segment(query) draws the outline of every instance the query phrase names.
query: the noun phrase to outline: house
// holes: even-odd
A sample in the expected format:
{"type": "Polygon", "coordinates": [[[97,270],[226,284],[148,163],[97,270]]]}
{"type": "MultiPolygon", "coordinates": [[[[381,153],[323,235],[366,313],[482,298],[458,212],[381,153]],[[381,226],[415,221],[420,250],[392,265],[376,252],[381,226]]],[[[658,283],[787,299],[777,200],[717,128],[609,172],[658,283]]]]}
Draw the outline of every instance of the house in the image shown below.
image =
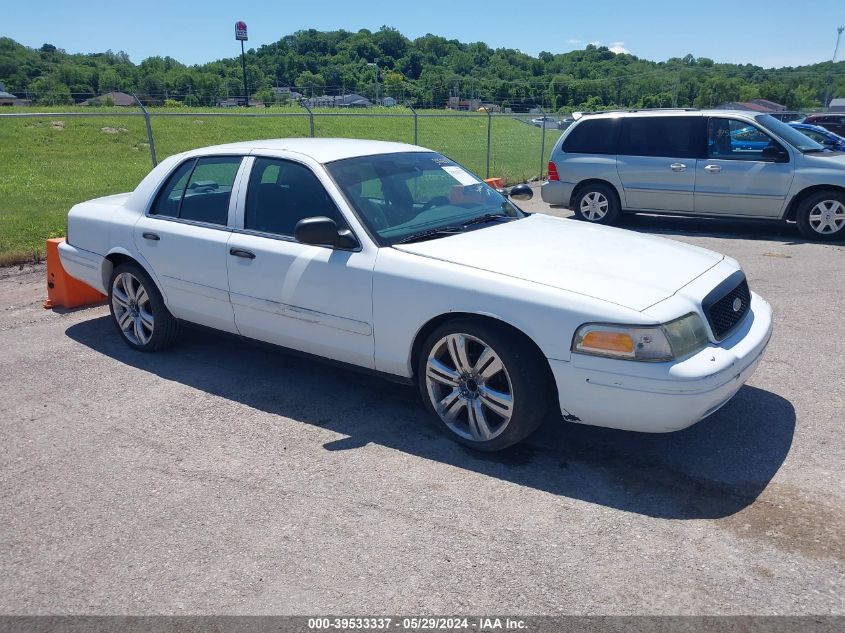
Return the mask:
{"type": "Polygon", "coordinates": [[[768,100],[762,99],[755,99],[747,102],[727,102],[716,107],[716,109],[749,111],[765,113],[784,111],[787,109],[784,105],[768,100]]]}
{"type": "Polygon", "coordinates": [[[271,88],[277,100],[282,101],[288,100],[298,102],[303,98],[303,94],[294,90],[289,87],[277,87],[279,86],[271,88]]]}
{"type": "Polygon", "coordinates": [[[448,99],[446,108],[461,111],[477,111],[482,104],[481,99],[462,99],[453,96],[448,99]]]}
{"type": "Polygon", "coordinates": [[[137,101],[134,96],[120,91],[112,91],[83,101],[78,105],[87,106],[110,105],[124,107],[132,107],[137,106],[137,101]]]}
{"type": "Polygon", "coordinates": [[[317,97],[313,97],[305,100],[304,102],[309,108],[318,107],[343,107],[347,108],[364,107],[369,107],[373,105],[370,100],[360,95],[354,93],[340,96],[336,95],[325,95],[317,97]]]}
{"type": "Polygon", "coordinates": [[[394,107],[397,103],[396,99],[392,97],[389,96],[385,97],[381,100],[381,105],[387,107],[394,107]]]}
{"type": "Polygon", "coordinates": [[[845,112],[845,98],[835,98],[830,101],[829,106],[829,112],[845,112]]]}
{"type": "Polygon", "coordinates": [[[6,92],[4,84],[0,81],[0,106],[27,106],[31,104],[31,101],[27,99],[19,99],[13,94],[6,92]]]}

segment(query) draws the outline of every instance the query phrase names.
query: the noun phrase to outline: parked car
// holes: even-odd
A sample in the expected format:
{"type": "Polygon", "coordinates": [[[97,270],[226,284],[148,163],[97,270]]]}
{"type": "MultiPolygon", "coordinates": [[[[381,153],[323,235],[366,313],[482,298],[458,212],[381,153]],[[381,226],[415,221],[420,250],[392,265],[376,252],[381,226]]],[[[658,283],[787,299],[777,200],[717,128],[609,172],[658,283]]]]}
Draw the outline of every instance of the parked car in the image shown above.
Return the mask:
{"type": "Polygon", "coordinates": [[[802,122],[808,124],[820,126],[840,136],[845,136],[845,114],[818,114],[806,117],[802,122]]]}
{"type": "Polygon", "coordinates": [[[542,199],[551,204],[570,206],[578,218],[592,223],[611,224],[624,212],[639,212],[794,221],[807,239],[836,240],[845,238],[845,157],[826,148],[785,123],[764,114],[739,111],[657,110],[590,114],[580,117],[553,146],[548,167],[548,181],[541,186],[542,199]]]}
{"type": "Polygon", "coordinates": [[[808,116],[804,113],[796,111],[780,111],[778,112],[773,112],[769,113],[772,117],[777,119],[783,122],[789,123],[794,122],[801,122],[808,116]]]}
{"type": "Polygon", "coordinates": [[[546,129],[558,129],[558,120],[552,117],[542,116],[543,117],[538,117],[531,120],[532,125],[546,129]]]}
{"type": "Polygon", "coordinates": [[[827,130],[820,126],[802,123],[789,123],[790,126],[798,130],[816,142],[833,151],[845,151],[845,138],[827,130]]]}
{"type": "MultiPolygon", "coordinates": [[[[481,450],[498,450],[528,436],[549,412],[562,413],[569,421],[638,431],[665,432],[687,427],[723,406],[754,371],[769,340],[773,322],[770,305],[751,291],[736,260],[685,244],[608,227],[595,227],[548,216],[525,214],[507,198],[446,157],[421,147],[374,141],[335,139],[284,139],[220,145],[171,156],[149,173],[134,191],[77,204],[69,213],[67,242],[60,245],[60,260],[69,274],[108,294],[112,321],[123,340],[136,351],[157,351],[175,342],[180,322],[191,322],[320,356],[418,386],[425,405],[454,439],[481,450]]],[[[529,199],[531,190],[525,185],[510,189],[513,199],[529,199]]]]}

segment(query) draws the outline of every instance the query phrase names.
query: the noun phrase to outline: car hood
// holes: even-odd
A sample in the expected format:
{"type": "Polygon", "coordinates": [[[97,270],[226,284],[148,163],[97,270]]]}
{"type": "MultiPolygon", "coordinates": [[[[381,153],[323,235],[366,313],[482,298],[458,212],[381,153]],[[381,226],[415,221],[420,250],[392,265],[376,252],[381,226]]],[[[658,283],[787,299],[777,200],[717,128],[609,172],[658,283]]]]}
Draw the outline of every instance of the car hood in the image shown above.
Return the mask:
{"type": "Polygon", "coordinates": [[[487,225],[480,229],[427,241],[393,246],[401,251],[541,284],[611,302],[640,312],[665,299],[724,259],[722,255],[690,245],[619,229],[535,214],[518,221],[487,225]]]}

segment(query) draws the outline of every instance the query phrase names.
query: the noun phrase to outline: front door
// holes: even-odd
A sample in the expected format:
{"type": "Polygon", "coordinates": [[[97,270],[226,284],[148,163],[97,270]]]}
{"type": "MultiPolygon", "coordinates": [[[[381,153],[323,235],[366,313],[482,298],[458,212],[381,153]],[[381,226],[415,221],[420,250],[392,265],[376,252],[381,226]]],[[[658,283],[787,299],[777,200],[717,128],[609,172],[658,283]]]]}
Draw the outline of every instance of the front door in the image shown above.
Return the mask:
{"type": "Polygon", "coordinates": [[[764,151],[773,147],[786,150],[781,144],[759,128],[743,120],[714,117],[708,120],[708,138],[707,159],[699,161],[696,177],[695,192],[695,212],[705,214],[779,218],[793,179],[794,166],[792,161],[780,163],[764,158],[764,151]]]}
{"type": "Polygon", "coordinates": [[[243,206],[241,227],[233,233],[228,244],[228,278],[237,329],[242,335],[318,355],[370,368],[374,368],[374,346],[372,308],[372,274],[377,253],[371,245],[352,251],[298,243],[293,236],[297,221],[308,217],[329,216],[345,229],[346,222],[331,197],[310,167],[302,163],[289,160],[256,157],[253,161],[243,206]]]}
{"type": "Polygon", "coordinates": [[[617,160],[617,169],[623,188],[625,198],[624,205],[627,209],[692,212],[694,208],[694,192],[697,158],[703,152],[703,119],[699,116],[633,116],[624,118],[620,139],[617,160]]]}
{"type": "Polygon", "coordinates": [[[134,242],[141,255],[149,262],[165,296],[169,309],[178,318],[226,331],[235,332],[234,317],[228,293],[227,264],[227,244],[230,234],[228,226],[232,190],[242,160],[242,156],[216,156],[188,160],[177,167],[155,199],[148,213],[141,217],[134,227],[134,242]]]}

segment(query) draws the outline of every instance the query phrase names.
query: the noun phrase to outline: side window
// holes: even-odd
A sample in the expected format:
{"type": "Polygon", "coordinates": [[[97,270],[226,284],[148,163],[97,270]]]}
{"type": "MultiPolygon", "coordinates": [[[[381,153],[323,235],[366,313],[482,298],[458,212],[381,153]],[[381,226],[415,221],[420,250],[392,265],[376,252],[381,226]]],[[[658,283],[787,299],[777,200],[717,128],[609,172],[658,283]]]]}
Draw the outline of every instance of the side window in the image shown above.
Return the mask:
{"type": "Polygon", "coordinates": [[[619,146],[619,154],[630,156],[645,156],[679,158],[695,158],[701,155],[701,139],[703,135],[703,119],[699,117],[688,117],[666,116],[650,117],[627,117],[624,121],[619,146]]]}
{"type": "Polygon", "coordinates": [[[188,179],[196,161],[192,159],[184,162],[174,171],[160,191],[150,211],[151,214],[167,217],[178,217],[179,213],[179,209],[188,179]]]}
{"type": "Polygon", "coordinates": [[[591,119],[587,118],[575,125],[564,141],[562,148],[565,153],[609,154],[616,154],[620,119],[614,118],[591,119]]]}
{"type": "Polygon", "coordinates": [[[766,148],[779,145],[776,141],[757,128],[744,121],[731,119],[711,118],[708,122],[708,157],[722,159],[760,161],[764,160],[763,155],[766,148]]]}
{"type": "Polygon", "coordinates": [[[221,225],[227,225],[229,201],[236,175],[241,162],[241,156],[202,158],[198,160],[188,182],[182,201],[179,217],[183,219],[221,225]]]}
{"type": "Polygon", "coordinates": [[[275,159],[257,158],[254,163],[248,185],[244,225],[245,229],[292,237],[297,223],[304,218],[319,216],[328,216],[343,226],[339,212],[322,185],[310,169],[296,162],[275,159]]]}

